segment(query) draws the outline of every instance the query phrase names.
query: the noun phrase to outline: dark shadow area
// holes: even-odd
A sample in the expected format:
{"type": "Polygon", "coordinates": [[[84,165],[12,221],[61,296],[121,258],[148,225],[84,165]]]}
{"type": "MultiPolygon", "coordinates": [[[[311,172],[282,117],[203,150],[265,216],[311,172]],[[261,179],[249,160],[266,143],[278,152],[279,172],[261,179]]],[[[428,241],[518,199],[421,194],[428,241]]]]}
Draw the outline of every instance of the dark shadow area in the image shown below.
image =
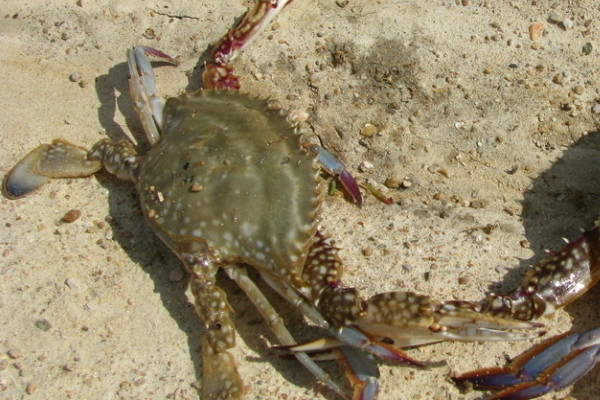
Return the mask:
{"type": "MultiPolygon", "coordinates": [[[[160,296],[165,308],[188,338],[188,347],[198,380],[202,379],[201,337],[204,332],[204,325],[186,296],[188,277],[179,282],[173,282],[169,277],[172,270],[183,266],[177,258],[154,234],[144,220],[136,190],[132,182],[122,182],[104,171],[95,175],[100,184],[109,191],[109,211],[114,240],[124,249],[133,262],[139,265],[154,282],[155,290],[160,296]]],[[[228,300],[234,310],[233,321],[241,338],[249,348],[259,354],[259,358],[248,358],[243,362],[269,362],[276,371],[294,385],[310,389],[317,387],[311,374],[294,359],[283,358],[280,351],[269,349],[266,339],[275,346],[278,342],[250,301],[236,284],[220,272],[218,282],[228,295],[228,300]]],[[[108,73],[97,78],[96,88],[101,104],[98,110],[99,119],[109,138],[119,140],[132,136],[139,144],[138,149],[142,154],[149,149],[141,125],[132,105],[128,84],[128,68],[126,63],[121,63],[110,69],[108,73]],[[127,126],[123,127],[115,122],[114,118],[118,112],[124,115],[127,126]]],[[[259,281],[259,286],[272,304],[286,320],[288,328],[299,342],[313,340],[324,335],[322,330],[307,326],[300,313],[263,283],[259,281]]],[[[188,91],[199,89],[204,62],[211,53],[207,48],[189,76],[188,91]]],[[[343,373],[340,367],[334,367],[330,372],[333,378],[344,387],[343,373]]],[[[325,393],[328,398],[336,398],[333,394],[325,393]]],[[[323,368],[332,369],[324,363],[323,368]]],[[[258,274],[251,274],[255,279],[258,274]]]]}
{"type": "MultiPolygon", "coordinates": [[[[546,255],[545,248],[556,252],[566,246],[562,238],[572,241],[581,236],[583,230],[591,230],[599,217],[600,201],[600,130],[581,138],[563,152],[563,156],[550,168],[532,181],[532,185],[524,194],[522,217],[527,239],[536,255],[530,259],[522,260],[519,266],[510,271],[505,277],[502,284],[490,289],[496,292],[509,293],[519,286],[527,270],[546,255]]],[[[597,285],[579,299],[565,308],[573,318],[573,330],[583,332],[600,326],[600,285],[597,285]]],[[[571,394],[576,398],[587,399],[596,398],[598,391],[598,382],[600,378],[600,369],[597,367],[574,386],[571,394]]],[[[545,322],[549,317],[545,317],[539,322],[545,322]]],[[[570,327],[565,326],[565,332],[570,327]]]]}

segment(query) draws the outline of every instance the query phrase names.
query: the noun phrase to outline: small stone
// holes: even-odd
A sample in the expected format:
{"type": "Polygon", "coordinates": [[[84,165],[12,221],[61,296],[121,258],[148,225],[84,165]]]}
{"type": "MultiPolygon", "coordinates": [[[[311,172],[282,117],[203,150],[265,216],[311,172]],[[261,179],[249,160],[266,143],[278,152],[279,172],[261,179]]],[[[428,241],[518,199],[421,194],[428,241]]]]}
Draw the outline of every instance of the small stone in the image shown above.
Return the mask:
{"type": "Polygon", "coordinates": [[[400,183],[399,180],[392,177],[387,177],[384,183],[384,185],[387,187],[392,189],[396,189],[400,187],[400,183]]]}
{"type": "Polygon", "coordinates": [[[572,28],[574,24],[572,20],[570,18],[566,18],[561,21],[561,25],[566,29],[570,29],[572,28]]]}
{"type": "Polygon", "coordinates": [[[563,20],[563,19],[560,15],[556,14],[551,14],[548,18],[548,22],[552,24],[560,24],[563,20]]]}
{"type": "Polygon", "coordinates": [[[26,387],[25,392],[30,395],[35,393],[38,387],[39,386],[35,383],[29,383],[26,387]]]}
{"type": "Polygon", "coordinates": [[[584,91],[584,86],[580,85],[577,85],[572,89],[573,93],[577,95],[581,95],[584,91]]]}
{"type": "Polygon", "coordinates": [[[530,25],[529,27],[529,31],[530,39],[533,41],[540,39],[543,35],[544,32],[546,28],[546,24],[542,22],[540,23],[535,23],[530,25]]]}
{"type": "Polygon", "coordinates": [[[600,103],[596,103],[592,108],[592,113],[596,114],[600,114],[600,103]]]}
{"type": "Polygon", "coordinates": [[[582,48],[582,51],[584,55],[588,55],[592,52],[593,48],[593,46],[591,42],[587,42],[582,48]]]}
{"type": "Polygon", "coordinates": [[[50,322],[46,319],[40,319],[35,321],[35,326],[39,329],[45,332],[50,330],[51,328],[52,327],[50,322]]]}
{"type": "Polygon", "coordinates": [[[203,190],[203,185],[199,184],[198,182],[194,182],[191,186],[190,188],[190,192],[195,192],[193,193],[199,192],[203,190]]]}
{"type": "Polygon", "coordinates": [[[78,72],[74,72],[69,75],[69,80],[72,82],[79,82],[82,78],[82,74],[78,72]]]}
{"type": "Polygon", "coordinates": [[[170,272],[169,277],[170,281],[176,283],[174,282],[179,282],[184,279],[185,274],[182,268],[175,268],[170,272]]]}
{"type": "Polygon", "coordinates": [[[364,162],[363,160],[359,166],[360,171],[364,172],[369,170],[373,168],[374,167],[373,163],[370,162],[365,160],[364,162]]]}
{"type": "Polygon", "coordinates": [[[76,221],[76,220],[80,218],[81,214],[82,214],[80,210],[75,209],[71,209],[61,218],[61,222],[67,223],[71,223],[76,221]]]}
{"type": "Polygon", "coordinates": [[[565,81],[565,77],[562,73],[558,73],[553,77],[552,82],[554,83],[562,86],[563,85],[565,81]]]}
{"type": "Polygon", "coordinates": [[[14,359],[18,359],[24,356],[22,354],[20,351],[13,349],[10,350],[8,350],[7,354],[9,358],[14,359]]]}
{"type": "Polygon", "coordinates": [[[360,132],[360,135],[364,137],[373,137],[379,131],[377,127],[374,124],[366,123],[360,132]]]}

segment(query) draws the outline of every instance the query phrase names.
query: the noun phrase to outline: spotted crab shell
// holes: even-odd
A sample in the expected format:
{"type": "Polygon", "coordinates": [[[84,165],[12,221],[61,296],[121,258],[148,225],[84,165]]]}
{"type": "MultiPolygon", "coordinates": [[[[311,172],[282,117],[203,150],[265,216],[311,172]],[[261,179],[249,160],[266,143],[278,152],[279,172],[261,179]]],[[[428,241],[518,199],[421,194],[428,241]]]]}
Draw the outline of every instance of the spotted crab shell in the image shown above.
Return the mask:
{"type": "Polygon", "coordinates": [[[314,239],[320,200],[315,156],[302,148],[298,134],[280,109],[269,106],[268,101],[231,91],[198,91],[168,100],[166,104],[162,138],[147,154],[140,169],[138,183],[143,210],[153,229],[176,254],[184,252],[205,253],[222,262],[243,262],[280,276],[301,272],[308,248],[314,239]]]}

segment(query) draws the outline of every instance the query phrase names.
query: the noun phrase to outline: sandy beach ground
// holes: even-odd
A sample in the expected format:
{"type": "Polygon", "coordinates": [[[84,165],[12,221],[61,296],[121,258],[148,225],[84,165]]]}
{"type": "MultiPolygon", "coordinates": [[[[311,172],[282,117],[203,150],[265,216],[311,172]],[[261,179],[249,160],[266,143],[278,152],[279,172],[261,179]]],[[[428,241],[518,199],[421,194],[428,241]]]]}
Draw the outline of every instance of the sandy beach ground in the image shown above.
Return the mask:
{"type": "MultiPolygon", "coordinates": [[[[307,111],[312,131],[362,182],[367,181],[395,200],[387,206],[368,193],[362,209],[339,196],[326,196],[321,227],[334,236],[346,264],[345,282],[361,289],[365,296],[384,291],[412,290],[438,299],[481,299],[487,292],[516,289],[528,265],[542,258],[545,249],[559,249],[564,237],[573,239],[594,225],[600,204],[600,6],[596,0],[555,1],[418,1],[296,0],[235,64],[246,92],[279,99],[286,108],[307,111]]],[[[201,382],[200,337],[204,326],[193,310],[179,263],[143,222],[133,186],[101,172],[92,178],[52,182],[34,195],[20,200],[0,200],[0,399],[196,399],[201,382]],[[82,213],[74,223],[63,223],[60,219],[72,208],[82,213]]],[[[125,49],[138,44],[153,46],[181,59],[180,67],[160,66],[156,71],[160,94],[167,96],[199,88],[200,69],[209,49],[254,1],[57,0],[45,3],[4,0],[0,3],[0,171],[3,175],[33,147],[59,137],[86,147],[107,135],[114,139],[130,133],[139,141],[141,128],[129,101],[125,49]]],[[[236,286],[224,279],[239,335],[233,354],[248,387],[247,399],[335,399],[330,393],[315,392],[314,380],[295,360],[282,359],[268,344],[277,344],[257,312],[236,286]]],[[[501,364],[538,341],[516,343],[444,343],[409,351],[418,360],[447,360],[447,365],[423,371],[381,362],[381,399],[458,400],[485,399],[481,392],[461,393],[447,377],[476,368],[501,364]]],[[[600,287],[543,321],[551,334],[600,326],[600,287]]],[[[600,391],[599,367],[573,388],[544,398],[594,400],[600,391]]],[[[299,341],[318,337],[320,332],[310,327],[290,308],[271,294],[299,341]]],[[[326,366],[336,381],[344,382],[343,371],[334,364],[326,366]]]]}

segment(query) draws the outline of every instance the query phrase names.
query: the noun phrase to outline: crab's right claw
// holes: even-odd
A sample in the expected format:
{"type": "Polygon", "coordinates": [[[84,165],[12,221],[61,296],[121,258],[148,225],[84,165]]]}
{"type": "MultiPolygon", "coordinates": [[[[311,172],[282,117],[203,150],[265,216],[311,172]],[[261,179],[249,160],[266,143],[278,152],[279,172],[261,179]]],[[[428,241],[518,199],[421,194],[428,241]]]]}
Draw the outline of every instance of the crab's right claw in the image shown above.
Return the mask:
{"type": "Polygon", "coordinates": [[[3,188],[4,194],[11,199],[16,199],[27,195],[54,178],[73,178],[90,176],[102,168],[102,163],[98,160],[87,160],[87,150],[63,140],[58,139],[49,144],[44,144],[33,150],[12,169],[5,178],[3,188]]]}
{"type": "Polygon", "coordinates": [[[558,391],[572,384],[591,370],[600,360],[600,327],[584,333],[567,333],[553,337],[516,358],[508,366],[483,369],[469,372],[454,378],[455,382],[463,384],[468,383],[477,389],[488,390],[502,390],[489,400],[509,399],[514,400],[532,399],[543,395],[551,391],[558,391]]]}

